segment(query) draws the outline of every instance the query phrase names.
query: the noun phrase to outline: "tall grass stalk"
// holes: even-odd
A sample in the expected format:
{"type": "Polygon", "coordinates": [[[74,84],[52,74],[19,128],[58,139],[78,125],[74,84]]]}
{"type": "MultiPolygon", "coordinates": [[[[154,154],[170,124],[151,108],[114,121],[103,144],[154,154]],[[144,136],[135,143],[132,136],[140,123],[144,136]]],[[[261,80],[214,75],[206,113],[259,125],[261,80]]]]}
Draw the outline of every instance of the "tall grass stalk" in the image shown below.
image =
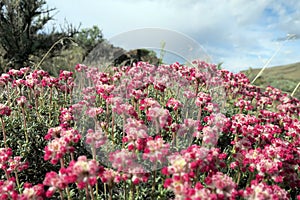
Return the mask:
{"type": "Polygon", "coordinates": [[[75,42],[69,37],[64,37],[60,39],[54,43],[42,58],[38,64],[36,65],[35,70],[40,68],[40,66],[44,61],[46,58],[56,45],[60,43],[61,44],[63,44],[63,41],[66,39],[70,40],[72,43],[72,44],[77,46],[78,44],[75,42]]]}
{"type": "Polygon", "coordinates": [[[300,85],[300,82],[298,82],[297,86],[296,86],[291,95],[293,97],[295,93],[300,85]]]}
{"type": "Polygon", "coordinates": [[[278,53],[283,47],[286,42],[295,37],[295,34],[289,34],[288,36],[281,44],[274,53],[265,64],[258,74],[257,75],[252,81],[251,84],[255,84],[253,83],[262,75],[263,71],[267,68],[270,63],[278,53]]]}

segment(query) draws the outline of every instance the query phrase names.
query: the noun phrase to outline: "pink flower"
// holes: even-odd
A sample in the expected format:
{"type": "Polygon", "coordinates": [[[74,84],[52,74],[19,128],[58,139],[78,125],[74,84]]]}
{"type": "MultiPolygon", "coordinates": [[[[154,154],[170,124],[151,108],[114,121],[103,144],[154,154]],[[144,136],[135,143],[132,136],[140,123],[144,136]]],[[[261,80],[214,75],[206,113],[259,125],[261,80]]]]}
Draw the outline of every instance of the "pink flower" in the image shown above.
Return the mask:
{"type": "Polygon", "coordinates": [[[125,114],[124,115],[136,118],[138,117],[137,113],[132,105],[127,102],[123,103],[124,100],[120,97],[110,97],[106,99],[107,103],[112,104],[112,108],[113,112],[117,113],[119,115],[125,114]]]}
{"type": "Polygon", "coordinates": [[[117,170],[119,172],[124,172],[128,173],[131,169],[136,167],[137,163],[136,164],[137,158],[136,154],[126,149],[122,149],[114,152],[110,153],[109,157],[109,161],[111,162],[113,168],[117,170]]]}
{"type": "Polygon", "coordinates": [[[6,170],[10,173],[15,172],[19,172],[24,170],[28,168],[28,162],[21,162],[21,157],[19,156],[17,156],[8,160],[9,166],[10,167],[6,170]]]}
{"type": "Polygon", "coordinates": [[[176,174],[185,172],[186,168],[188,164],[185,158],[184,157],[184,156],[178,154],[175,154],[168,156],[168,159],[170,163],[170,166],[168,168],[168,172],[171,174],[176,174]]]}
{"type": "Polygon", "coordinates": [[[78,143],[80,141],[81,137],[80,133],[76,130],[72,128],[63,128],[60,134],[61,138],[62,138],[70,145],[72,145],[74,143],[78,143]]]}
{"type": "Polygon", "coordinates": [[[143,166],[136,164],[138,165],[132,166],[134,167],[129,168],[128,172],[131,176],[131,181],[132,179],[133,184],[137,185],[138,184],[141,182],[146,182],[148,181],[149,173],[146,173],[146,172],[143,166]]]}
{"type": "Polygon", "coordinates": [[[0,117],[6,116],[10,116],[11,112],[11,109],[7,106],[3,104],[0,103],[0,117]]]}
{"type": "Polygon", "coordinates": [[[205,110],[211,113],[214,112],[218,112],[218,105],[214,103],[208,102],[204,108],[204,110],[205,110]]]}
{"type": "Polygon", "coordinates": [[[0,79],[0,83],[1,87],[2,85],[6,85],[9,81],[11,81],[10,75],[5,73],[3,73],[4,74],[1,74],[0,79]]]}
{"type": "Polygon", "coordinates": [[[26,76],[25,85],[30,88],[34,88],[33,87],[38,85],[39,83],[39,81],[33,73],[30,74],[26,76]]]}
{"type": "Polygon", "coordinates": [[[8,166],[8,161],[10,160],[13,153],[12,154],[12,149],[10,148],[0,148],[0,167],[1,169],[5,169],[6,170],[8,166]]]}
{"type": "Polygon", "coordinates": [[[204,120],[207,124],[209,126],[217,128],[219,131],[223,131],[229,128],[228,126],[230,125],[230,119],[228,118],[224,115],[220,113],[215,114],[213,113],[210,115],[205,117],[204,120]]]}
{"type": "Polygon", "coordinates": [[[232,178],[220,172],[217,172],[217,173],[213,175],[211,179],[212,181],[211,185],[215,188],[216,188],[216,193],[219,194],[223,195],[225,198],[229,198],[236,194],[237,193],[236,188],[237,188],[237,184],[234,182],[233,182],[232,178]]]}
{"type": "Polygon", "coordinates": [[[64,137],[59,137],[61,138],[55,138],[50,142],[48,144],[45,148],[44,160],[50,160],[52,164],[57,164],[58,160],[62,158],[66,153],[71,151],[71,153],[74,149],[73,147],[69,146],[68,142],[66,141],[64,137]]]}
{"type": "Polygon", "coordinates": [[[155,124],[159,123],[158,124],[160,128],[164,128],[171,125],[172,121],[172,118],[168,110],[166,109],[161,108],[157,107],[151,107],[151,109],[150,107],[146,113],[147,119],[147,120],[151,121],[155,124]]]}
{"type": "Polygon", "coordinates": [[[272,99],[268,98],[270,97],[265,97],[263,96],[259,98],[258,97],[257,106],[259,106],[263,109],[264,109],[266,105],[271,105],[272,103],[272,99]]]}
{"type": "Polygon", "coordinates": [[[0,199],[7,200],[5,199],[9,200],[7,199],[17,200],[18,198],[18,194],[15,188],[15,180],[16,179],[12,178],[11,179],[3,181],[4,180],[0,180],[0,199]]]}
{"type": "Polygon", "coordinates": [[[142,120],[137,120],[132,118],[128,118],[127,121],[127,122],[124,126],[124,127],[126,134],[125,138],[126,142],[136,141],[137,139],[142,138],[148,138],[147,129],[147,127],[142,120]]]}
{"type": "Polygon", "coordinates": [[[22,76],[30,71],[30,67],[22,67],[24,68],[20,68],[20,71],[19,69],[20,72],[21,77],[22,76]]]}
{"type": "Polygon", "coordinates": [[[61,110],[60,119],[60,123],[68,123],[74,119],[74,117],[72,111],[72,107],[68,108],[62,108],[61,110]]]}
{"type": "Polygon", "coordinates": [[[68,71],[64,70],[61,70],[59,75],[59,79],[62,80],[66,80],[71,77],[72,77],[73,73],[73,72],[68,71]]]}
{"type": "Polygon", "coordinates": [[[44,139],[47,140],[49,140],[53,138],[57,138],[61,136],[61,132],[63,128],[60,126],[56,127],[54,127],[49,129],[47,135],[45,135],[44,139]]]}
{"type": "Polygon", "coordinates": [[[199,92],[196,99],[195,103],[198,107],[202,107],[203,106],[207,103],[211,102],[211,98],[210,95],[203,92],[199,92]]]}
{"type": "Polygon", "coordinates": [[[76,181],[78,185],[78,188],[82,189],[86,186],[89,185],[94,186],[97,181],[97,177],[99,173],[99,166],[96,160],[87,160],[86,156],[82,156],[78,157],[77,161],[71,161],[68,168],[69,172],[69,174],[72,174],[75,178],[76,176],[76,181]]]}
{"type": "Polygon", "coordinates": [[[78,64],[75,66],[75,70],[78,72],[80,72],[87,69],[87,66],[86,66],[82,64],[78,64]]]}
{"type": "Polygon", "coordinates": [[[94,131],[95,130],[89,129],[87,132],[86,139],[86,143],[91,145],[95,147],[95,148],[99,148],[100,147],[104,144],[105,144],[105,143],[107,139],[106,135],[103,133],[102,129],[94,131]]]}
{"type": "Polygon", "coordinates": [[[257,199],[261,200],[268,199],[277,199],[288,200],[288,192],[276,185],[268,185],[264,182],[257,183],[255,182],[251,182],[251,186],[247,188],[244,190],[243,197],[249,199],[257,199]]]}
{"type": "Polygon", "coordinates": [[[248,110],[252,110],[253,108],[252,104],[251,106],[251,101],[247,101],[243,99],[238,99],[237,103],[236,101],[234,105],[239,107],[240,108],[240,112],[241,111],[244,109],[248,111],[248,110]]]}
{"type": "Polygon", "coordinates": [[[107,98],[114,89],[115,87],[114,85],[102,84],[94,86],[96,87],[97,94],[100,94],[103,99],[107,99],[107,98]]]}
{"type": "Polygon", "coordinates": [[[21,75],[20,71],[15,69],[10,69],[8,72],[9,75],[13,76],[17,76],[21,75]]]}
{"type": "Polygon", "coordinates": [[[180,101],[175,99],[176,98],[170,98],[167,103],[166,106],[169,107],[173,108],[175,111],[179,109],[177,108],[179,108],[183,106],[181,102],[180,101]]]}
{"type": "Polygon", "coordinates": [[[217,144],[219,136],[217,135],[219,135],[218,130],[216,127],[212,127],[207,126],[203,127],[202,132],[203,130],[203,144],[209,146],[215,146],[217,144]]]}
{"type": "Polygon", "coordinates": [[[40,184],[32,186],[31,184],[25,183],[24,185],[24,189],[22,194],[20,195],[19,199],[22,200],[30,200],[32,199],[37,200],[41,200],[45,199],[45,194],[44,185],[42,184],[40,184]]]}
{"type": "Polygon", "coordinates": [[[137,90],[133,89],[131,92],[131,95],[137,100],[146,98],[147,94],[143,91],[141,90],[137,90]]]}
{"type": "Polygon", "coordinates": [[[150,107],[160,107],[160,105],[155,99],[151,98],[144,98],[146,99],[142,99],[140,102],[140,106],[139,109],[142,110],[148,109],[150,107]]]}
{"type": "Polygon", "coordinates": [[[154,141],[153,138],[148,138],[146,146],[144,151],[143,158],[144,159],[149,159],[151,162],[156,163],[154,162],[159,162],[161,163],[165,161],[168,154],[169,149],[170,145],[164,141],[161,137],[155,137],[154,141]]]}
{"type": "Polygon", "coordinates": [[[66,180],[66,174],[60,172],[57,174],[56,172],[52,171],[47,173],[46,172],[45,180],[44,178],[43,184],[47,186],[49,186],[49,188],[46,193],[46,197],[50,197],[54,194],[57,189],[62,190],[66,188],[68,184],[68,182],[66,180]]]}
{"type": "Polygon", "coordinates": [[[137,113],[132,105],[127,103],[122,103],[124,104],[120,104],[117,109],[118,109],[117,112],[119,114],[125,113],[124,114],[131,117],[138,118],[138,114],[137,113]]]}
{"type": "Polygon", "coordinates": [[[22,107],[27,103],[27,100],[25,96],[22,96],[16,99],[18,105],[22,107]]]}
{"type": "Polygon", "coordinates": [[[123,178],[119,172],[115,171],[112,169],[105,169],[103,173],[100,176],[101,181],[104,183],[110,183],[108,184],[114,183],[118,183],[123,180],[123,178]]]}
{"type": "Polygon", "coordinates": [[[186,98],[191,99],[196,97],[196,93],[193,92],[189,90],[185,90],[183,94],[186,98]]]}

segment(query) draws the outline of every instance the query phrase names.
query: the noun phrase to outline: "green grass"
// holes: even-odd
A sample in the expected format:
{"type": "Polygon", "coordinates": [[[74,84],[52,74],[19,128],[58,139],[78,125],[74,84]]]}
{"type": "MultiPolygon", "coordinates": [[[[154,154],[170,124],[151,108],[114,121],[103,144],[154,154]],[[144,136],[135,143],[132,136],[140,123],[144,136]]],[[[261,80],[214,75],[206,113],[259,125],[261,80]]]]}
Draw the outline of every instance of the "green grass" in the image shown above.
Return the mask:
{"type": "MultiPolygon", "coordinates": [[[[279,66],[269,67],[264,70],[262,74],[253,84],[263,88],[264,88],[270,85],[271,86],[275,87],[282,90],[283,92],[291,94],[296,87],[297,85],[300,81],[300,62],[296,63],[279,66]]],[[[261,68],[251,69],[252,68],[249,69],[241,72],[245,73],[250,80],[251,81],[255,78],[258,73],[260,72],[261,68]]],[[[300,99],[300,88],[299,87],[293,96],[299,99],[300,99]]]]}

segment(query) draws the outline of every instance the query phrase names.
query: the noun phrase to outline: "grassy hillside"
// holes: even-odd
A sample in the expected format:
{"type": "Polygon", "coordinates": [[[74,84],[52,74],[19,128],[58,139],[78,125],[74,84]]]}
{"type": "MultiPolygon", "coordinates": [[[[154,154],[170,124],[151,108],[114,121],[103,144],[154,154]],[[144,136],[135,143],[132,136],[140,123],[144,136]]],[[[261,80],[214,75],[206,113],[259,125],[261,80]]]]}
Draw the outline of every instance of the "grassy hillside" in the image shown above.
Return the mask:
{"type": "MultiPolygon", "coordinates": [[[[296,63],[286,65],[271,67],[266,68],[263,72],[261,76],[255,81],[254,85],[256,85],[264,88],[270,85],[274,87],[278,88],[287,93],[291,94],[296,87],[297,85],[300,81],[300,62],[296,63]]],[[[260,71],[262,69],[250,69],[242,72],[246,74],[249,78],[251,82],[260,71]]],[[[299,86],[294,96],[300,99],[300,88],[299,86]]]]}

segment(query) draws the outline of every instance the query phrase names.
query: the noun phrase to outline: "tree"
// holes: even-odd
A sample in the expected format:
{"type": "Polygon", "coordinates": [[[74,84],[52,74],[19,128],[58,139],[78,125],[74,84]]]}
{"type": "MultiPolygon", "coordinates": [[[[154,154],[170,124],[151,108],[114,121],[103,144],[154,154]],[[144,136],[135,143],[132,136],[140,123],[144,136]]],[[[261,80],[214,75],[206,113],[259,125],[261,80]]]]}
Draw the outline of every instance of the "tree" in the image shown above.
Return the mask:
{"type": "Polygon", "coordinates": [[[61,40],[62,38],[74,36],[77,32],[76,29],[70,26],[65,30],[58,32],[53,28],[50,33],[45,33],[43,30],[45,25],[54,18],[49,14],[56,9],[54,8],[50,9],[45,7],[46,3],[44,0],[0,0],[0,45],[4,51],[2,55],[7,64],[8,69],[12,67],[17,69],[21,67],[30,65],[30,56],[40,56],[47,52],[55,42],[60,40],[63,42],[59,45],[56,45],[54,49],[51,53],[53,55],[62,48],[71,44],[71,41],[67,40],[61,40]]]}
{"type": "Polygon", "coordinates": [[[83,48],[85,52],[83,58],[85,58],[95,46],[103,41],[103,37],[102,32],[98,27],[98,26],[95,25],[91,28],[87,28],[81,29],[78,33],[74,35],[74,40],[79,46],[83,48]]]}

